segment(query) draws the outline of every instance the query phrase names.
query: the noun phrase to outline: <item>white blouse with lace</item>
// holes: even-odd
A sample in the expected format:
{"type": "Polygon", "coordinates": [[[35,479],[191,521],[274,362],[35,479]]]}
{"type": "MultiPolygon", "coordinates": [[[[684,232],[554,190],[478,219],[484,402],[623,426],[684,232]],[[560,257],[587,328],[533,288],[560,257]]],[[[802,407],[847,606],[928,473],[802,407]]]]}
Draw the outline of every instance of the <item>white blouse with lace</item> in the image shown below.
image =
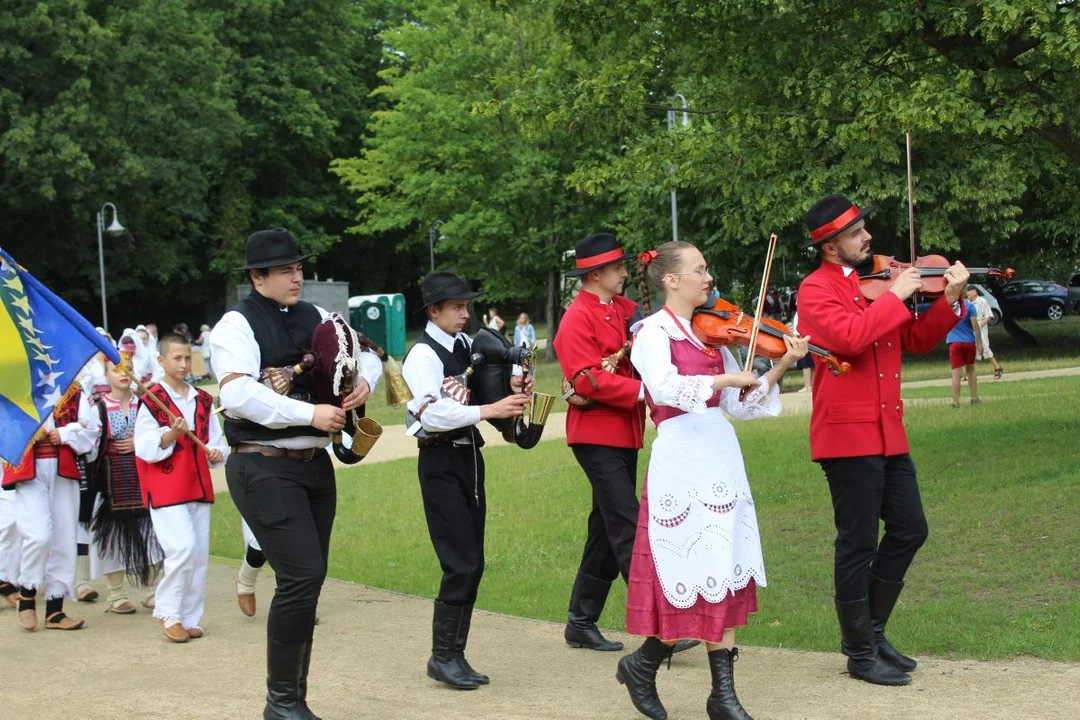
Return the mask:
{"type": "MultiPolygon", "coordinates": [[[[726,388],[720,392],[719,408],[705,405],[713,396],[711,375],[684,375],[672,359],[672,343],[701,343],[685,334],[668,312],[659,311],[636,325],[631,361],[641,377],[652,404],[672,406],[686,412],[661,421],[651,451],[646,488],[649,509],[648,535],[656,572],[667,600],[677,608],[691,608],[699,597],[716,604],[754,580],[757,585],[767,585],[756,515],[738,440],[728,417],[748,420],[780,414],[779,390],[765,381],[742,402],[738,388],[726,388]]],[[[726,347],[718,352],[726,374],[742,370],[726,347]]],[[[683,327],[690,328],[690,320],[679,318],[683,327]]]]}

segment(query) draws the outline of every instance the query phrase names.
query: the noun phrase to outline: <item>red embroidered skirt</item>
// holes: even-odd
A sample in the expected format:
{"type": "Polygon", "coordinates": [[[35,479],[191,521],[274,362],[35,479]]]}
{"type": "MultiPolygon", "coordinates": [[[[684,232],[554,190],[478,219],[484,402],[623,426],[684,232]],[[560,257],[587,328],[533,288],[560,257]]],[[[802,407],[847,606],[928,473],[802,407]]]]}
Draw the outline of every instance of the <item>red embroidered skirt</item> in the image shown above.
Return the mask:
{"type": "Polygon", "coordinates": [[[718,603],[712,603],[700,597],[692,607],[684,609],[676,608],[665,597],[655,569],[648,536],[648,481],[646,477],[639,514],[628,587],[626,629],[631,634],[641,636],[657,636],[662,640],[694,639],[716,643],[720,642],[726,629],[746,625],[749,614],[757,611],[756,586],[752,579],[745,589],[734,592],[718,603]]]}

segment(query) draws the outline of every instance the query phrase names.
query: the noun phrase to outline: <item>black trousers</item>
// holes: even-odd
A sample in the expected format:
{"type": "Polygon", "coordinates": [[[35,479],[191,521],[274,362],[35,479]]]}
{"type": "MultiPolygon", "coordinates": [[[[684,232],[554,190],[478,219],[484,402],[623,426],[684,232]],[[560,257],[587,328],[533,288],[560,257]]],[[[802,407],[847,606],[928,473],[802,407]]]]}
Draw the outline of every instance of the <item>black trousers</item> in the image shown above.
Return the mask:
{"type": "Polygon", "coordinates": [[[639,504],[636,492],[638,450],[588,444],[573,444],[571,448],[579,464],[586,474],[592,487],[592,508],[588,520],[588,530],[580,567],[580,572],[605,581],[614,581],[620,574],[628,581],[638,518],[639,504]]]}
{"type": "Polygon", "coordinates": [[[836,531],[834,570],[835,598],[841,601],[858,600],[867,596],[870,572],[883,580],[901,582],[916,553],[926,540],[929,531],[923,510],[913,462],[908,454],[895,456],[868,456],[828,459],[819,461],[828,481],[832,498],[836,531]],[[879,543],[879,519],[884,521],[885,531],[879,543]]]}
{"type": "Polygon", "coordinates": [[[276,576],[277,586],[268,616],[267,639],[286,645],[300,645],[311,641],[319,596],[327,571],[327,562],[332,528],[336,511],[336,481],[329,453],[321,452],[311,463],[289,458],[272,458],[254,453],[232,453],[226,462],[226,476],[232,499],[251,529],[276,576]]]}
{"type": "Polygon", "coordinates": [[[449,605],[470,605],[475,602],[484,567],[484,542],[486,511],[484,480],[485,469],[482,454],[474,445],[445,444],[419,448],[418,474],[429,534],[443,573],[437,600],[449,605]]]}

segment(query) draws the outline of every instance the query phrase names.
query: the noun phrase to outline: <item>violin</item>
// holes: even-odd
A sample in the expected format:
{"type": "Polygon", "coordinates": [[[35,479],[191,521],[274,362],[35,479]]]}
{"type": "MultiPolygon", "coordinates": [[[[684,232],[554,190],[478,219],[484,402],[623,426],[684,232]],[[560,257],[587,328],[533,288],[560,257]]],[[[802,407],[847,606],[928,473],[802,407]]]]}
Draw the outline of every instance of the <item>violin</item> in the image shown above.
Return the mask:
{"type": "MultiPolygon", "coordinates": [[[[735,305],[713,293],[705,304],[693,310],[692,330],[697,338],[707,346],[718,347],[735,343],[749,348],[754,322],[753,315],[746,314],[735,305]]],[[[772,360],[780,359],[788,350],[783,337],[794,335],[784,323],[773,319],[761,318],[753,353],[772,360]]],[[[828,350],[811,343],[809,347],[810,352],[820,358],[830,369],[835,377],[850,372],[850,363],[838,361],[828,350]]]]}
{"type": "MultiPolygon", "coordinates": [[[[891,256],[873,255],[857,270],[859,274],[860,288],[865,298],[869,301],[875,300],[889,290],[895,277],[908,268],[913,266],[918,269],[923,279],[923,286],[918,294],[924,297],[939,297],[943,295],[947,284],[943,274],[953,265],[948,259],[940,255],[932,255],[917,257],[914,264],[902,262],[891,256]]],[[[1015,270],[1011,268],[1003,270],[991,267],[967,268],[972,275],[984,275],[989,278],[996,278],[1010,280],[1015,277],[1015,270]]]]}

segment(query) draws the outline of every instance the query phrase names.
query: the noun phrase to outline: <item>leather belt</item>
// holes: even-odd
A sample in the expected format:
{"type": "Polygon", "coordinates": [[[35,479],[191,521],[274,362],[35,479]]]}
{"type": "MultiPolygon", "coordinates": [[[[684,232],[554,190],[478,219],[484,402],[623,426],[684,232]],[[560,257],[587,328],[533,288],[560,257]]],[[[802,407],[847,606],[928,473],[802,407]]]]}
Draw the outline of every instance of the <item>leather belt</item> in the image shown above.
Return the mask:
{"type": "Polygon", "coordinates": [[[263,445],[242,443],[232,448],[232,451],[238,453],[256,453],[268,457],[285,457],[299,460],[303,462],[310,462],[319,457],[319,454],[324,452],[325,448],[287,449],[263,445]]]}

